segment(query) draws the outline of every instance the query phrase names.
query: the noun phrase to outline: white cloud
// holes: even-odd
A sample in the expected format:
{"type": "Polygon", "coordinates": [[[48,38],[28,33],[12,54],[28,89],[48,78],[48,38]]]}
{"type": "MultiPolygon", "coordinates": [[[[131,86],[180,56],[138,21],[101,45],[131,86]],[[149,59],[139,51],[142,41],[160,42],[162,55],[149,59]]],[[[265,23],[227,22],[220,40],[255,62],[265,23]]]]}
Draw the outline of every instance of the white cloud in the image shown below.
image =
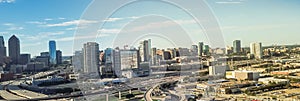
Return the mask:
{"type": "Polygon", "coordinates": [[[66,19],[67,18],[60,17],[57,19],[62,20],[66,19]]]}
{"type": "Polygon", "coordinates": [[[38,42],[34,43],[28,43],[22,44],[22,47],[27,47],[38,46],[42,44],[41,42],[38,42]]]}
{"type": "Polygon", "coordinates": [[[31,24],[36,24],[41,25],[42,24],[46,24],[46,22],[34,21],[28,21],[30,22],[25,22],[31,24]]]}
{"type": "Polygon", "coordinates": [[[53,36],[57,35],[61,35],[65,33],[66,32],[60,31],[58,32],[42,32],[38,34],[40,35],[53,36]]]}
{"type": "Polygon", "coordinates": [[[127,17],[131,19],[136,19],[141,18],[137,16],[133,16],[131,17],[127,17]]]}
{"type": "Polygon", "coordinates": [[[119,33],[120,31],[120,29],[102,29],[98,30],[98,33],[119,33]]]}
{"type": "Polygon", "coordinates": [[[79,28],[76,27],[72,27],[70,28],[66,28],[66,30],[75,30],[79,28]]]}
{"type": "Polygon", "coordinates": [[[0,35],[8,34],[10,32],[0,32],[0,35]]]}
{"type": "Polygon", "coordinates": [[[7,26],[11,26],[15,24],[9,23],[4,23],[3,25],[7,26]]]}
{"type": "Polygon", "coordinates": [[[14,25],[16,24],[10,23],[5,23],[2,25],[9,27],[5,30],[23,30],[25,28],[18,26],[14,25]]]}
{"type": "Polygon", "coordinates": [[[43,20],[49,21],[54,20],[50,18],[46,18],[46,19],[43,20]]]}
{"type": "Polygon", "coordinates": [[[121,20],[123,20],[123,18],[106,18],[108,19],[104,20],[104,22],[113,22],[121,20]]]}
{"type": "Polygon", "coordinates": [[[15,0],[0,0],[0,3],[15,3],[15,0]]]}
{"type": "Polygon", "coordinates": [[[65,32],[61,31],[57,32],[41,32],[36,35],[25,35],[26,38],[32,40],[44,40],[42,39],[47,38],[59,35],[65,34],[65,32]]]}
{"type": "Polygon", "coordinates": [[[12,26],[7,29],[8,30],[23,30],[25,28],[22,27],[12,26]]]}
{"type": "Polygon", "coordinates": [[[140,17],[136,16],[132,16],[132,17],[118,18],[115,17],[114,19],[114,17],[105,19],[104,22],[114,22],[126,19],[138,19],[140,17]]]}
{"type": "Polygon", "coordinates": [[[74,27],[67,28],[64,30],[74,30],[83,29],[87,27],[85,26],[78,26],[74,27]]]}
{"type": "Polygon", "coordinates": [[[69,21],[55,24],[48,24],[45,26],[51,27],[55,27],[68,26],[82,24],[86,25],[87,24],[97,23],[99,21],[87,20],[71,20],[73,21],[69,21]]]}
{"type": "Polygon", "coordinates": [[[79,36],[73,37],[75,36],[69,37],[67,37],[56,39],[56,41],[68,41],[79,40],[90,39],[94,39],[98,37],[98,38],[101,37],[110,36],[107,34],[101,34],[96,37],[93,35],[79,36]]]}

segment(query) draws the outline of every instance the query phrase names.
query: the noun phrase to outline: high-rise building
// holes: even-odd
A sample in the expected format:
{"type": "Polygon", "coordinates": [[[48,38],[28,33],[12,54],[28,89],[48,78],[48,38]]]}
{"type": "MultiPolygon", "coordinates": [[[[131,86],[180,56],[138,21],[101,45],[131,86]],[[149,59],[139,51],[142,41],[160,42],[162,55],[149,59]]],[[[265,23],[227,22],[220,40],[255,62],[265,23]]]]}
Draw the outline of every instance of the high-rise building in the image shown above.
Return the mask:
{"type": "Polygon", "coordinates": [[[56,50],[56,63],[58,64],[62,64],[62,51],[58,50],[56,50]]]}
{"type": "Polygon", "coordinates": [[[151,51],[152,55],[151,58],[152,56],[152,65],[156,65],[157,63],[157,52],[156,54],[157,50],[156,48],[152,48],[152,53],[151,51]]]}
{"type": "Polygon", "coordinates": [[[83,62],[84,68],[84,72],[87,73],[92,73],[92,72],[96,73],[100,72],[98,71],[99,69],[99,44],[95,42],[88,42],[84,44],[83,53],[83,57],[84,61],[83,62]]]}
{"type": "Polygon", "coordinates": [[[11,58],[12,62],[12,64],[18,64],[19,63],[18,60],[19,62],[20,50],[20,42],[18,38],[14,35],[10,37],[8,42],[9,52],[9,57],[11,58]]]}
{"type": "Polygon", "coordinates": [[[0,36],[0,63],[3,63],[4,61],[5,56],[6,58],[6,48],[4,43],[4,39],[3,36],[0,36]]]}
{"type": "Polygon", "coordinates": [[[199,42],[198,45],[198,55],[201,56],[203,55],[203,49],[204,45],[203,42],[199,42]]]}
{"type": "Polygon", "coordinates": [[[105,62],[106,66],[109,65],[111,65],[113,60],[113,49],[111,48],[107,48],[104,53],[105,53],[105,57],[104,55],[105,59],[105,62]]]}
{"type": "Polygon", "coordinates": [[[228,65],[218,65],[216,66],[211,66],[208,68],[209,72],[209,75],[220,75],[225,76],[226,72],[227,69],[228,71],[229,67],[228,65]]]}
{"type": "Polygon", "coordinates": [[[204,47],[203,52],[204,55],[209,55],[209,51],[210,49],[209,45],[204,45],[203,49],[204,47]]]}
{"type": "Polygon", "coordinates": [[[83,55],[82,51],[75,51],[74,56],[72,58],[72,64],[74,67],[73,71],[74,69],[74,72],[77,72],[82,71],[83,67],[83,55]]]}
{"type": "Polygon", "coordinates": [[[192,45],[190,50],[191,56],[198,56],[198,46],[196,45],[192,45]]]}
{"type": "Polygon", "coordinates": [[[52,40],[53,41],[49,41],[49,52],[50,60],[50,64],[54,65],[57,64],[56,56],[57,58],[56,53],[56,42],[52,40]]]}
{"type": "Polygon", "coordinates": [[[148,48],[147,49],[149,53],[148,54],[148,60],[149,62],[152,58],[151,59],[152,53],[152,43],[151,39],[148,39],[148,48]]]}
{"type": "Polygon", "coordinates": [[[185,56],[190,56],[190,53],[188,48],[178,48],[179,55],[180,57],[185,56]]]}
{"type": "Polygon", "coordinates": [[[41,51],[40,56],[49,56],[49,52],[42,52],[41,51]]]}
{"type": "Polygon", "coordinates": [[[239,40],[234,40],[233,43],[233,52],[236,53],[240,53],[241,51],[241,41],[239,40]]]}
{"type": "Polygon", "coordinates": [[[99,59],[100,65],[103,65],[105,61],[105,54],[103,50],[102,49],[99,53],[99,59]]]}
{"type": "Polygon", "coordinates": [[[32,62],[28,63],[25,70],[23,71],[28,72],[42,72],[40,71],[45,70],[46,66],[45,67],[44,63],[40,62],[32,62]]]}
{"type": "Polygon", "coordinates": [[[148,62],[151,58],[150,59],[151,53],[151,39],[147,39],[149,40],[145,40],[140,42],[139,51],[141,58],[140,58],[142,62],[148,62]]]}
{"type": "Polygon", "coordinates": [[[179,53],[177,49],[175,48],[169,50],[173,51],[172,52],[172,58],[175,58],[179,56],[179,53]]]}
{"type": "Polygon", "coordinates": [[[20,59],[19,64],[24,65],[28,64],[29,63],[31,58],[30,59],[30,54],[20,54],[19,61],[20,59]]]}
{"type": "Polygon", "coordinates": [[[122,77],[131,78],[137,75],[134,73],[138,71],[135,70],[139,70],[139,65],[140,63],[138,57],[139,59],[139,53],[137,49],[132,49],[128,50],[115,50],[113,54],[114,56],[113,66],[115,70],[115,74],[119,77],[122,77]]]}
{"type": "Polygon", "coordinates": [[[112,77],[114,74],[113,66],[113,62],[114,56],[113,57],[114,49],[110,48],[108,48],[104,50],[104,57],[103,59],[105,63],[104,62],[104,66],[101,66],[100,71],[102,76],[105,77],[112,77]]]}
{"type": "Polygon", "coordinates": [[[250,53],[252,56],[253,54],[256,59],[261,59],[262,57],[262,43],[251,43],[250,46],[250,53]]]}
{"type": "Polygon", "coordinates": [[[49,59],[50,61],[49,56],[39,56],[35,57],[35,62],[39,62],[44,64],[44,67],[48,67],[50,63],[49,61],[49,59]]]}

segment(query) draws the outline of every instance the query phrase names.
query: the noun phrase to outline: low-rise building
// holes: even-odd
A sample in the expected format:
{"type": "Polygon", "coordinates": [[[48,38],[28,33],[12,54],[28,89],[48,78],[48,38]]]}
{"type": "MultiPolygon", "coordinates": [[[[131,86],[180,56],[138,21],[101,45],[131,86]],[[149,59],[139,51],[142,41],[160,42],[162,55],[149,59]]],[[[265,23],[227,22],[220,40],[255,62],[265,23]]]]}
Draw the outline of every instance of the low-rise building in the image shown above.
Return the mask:
{"type": "Polygon", "coordinates": [[[226,78],[230,79],[245,80],[258,80],[260,76],[259,75],[260,73],[259,72],[251,71],[227,71],[226,74],[226,78]]]}
{"type": "Polygon", "coordinates": [[[23,71],[28,72],[38,72],[42,71],[46,69],[44,63],[40,62],[30,62],[32,63],[28,63],[26,69],[23,71]]]}
{"type": "Polygon", "coordinates": [[[288,71],[274,71],[272,72],[271,73],[271,74],[276,75],[289,75],[291,73],[288,71]]]}
{"type": "Polygon", "coordinates": [[[209,75],[221,75],[225,76],[226,70],[229,70],[229,66],[227,65],[222,65],[218,66],[210,66],[209,69],[209,75]]]}
{"type": "Polygon", "coordinates": [[[274,83],[279,84],[289,84],[290,82],[290,80],[288,79],[278,79],[273,77],[269,77],[267,78],[259,78],[258,81],[263,83],[264,84],[274,83]]]}
{"type": "Polygon", "coordinates": [[[14,74],[12,73],[0,73],[0,81],[5,81],[14,79],[14,74]]]}

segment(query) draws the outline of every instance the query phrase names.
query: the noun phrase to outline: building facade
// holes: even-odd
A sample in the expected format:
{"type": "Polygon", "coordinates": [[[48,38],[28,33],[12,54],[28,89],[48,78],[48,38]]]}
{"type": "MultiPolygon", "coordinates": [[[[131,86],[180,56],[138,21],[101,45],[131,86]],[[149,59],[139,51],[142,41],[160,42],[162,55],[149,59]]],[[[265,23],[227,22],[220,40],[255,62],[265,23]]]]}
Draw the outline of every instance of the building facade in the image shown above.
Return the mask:
{"type": "Polygon", "coordinates": [[[135,49],[131,49],[129,50],[115,50],[114,53],[114,57],[113,66],[115,73],[118,77],[122,77],[131,78],[136,76],[136,73],[139,68],[139,63],[140,65],[139,58],[139,51],[135,49]]]}
{"type": "Polygon", "coordinates": [[[152,53],[151,58],[152,56],[152,64],[150,65],[157,65],[157,49],[156,48],[152,48],[152,52],[150,53],[152,53]]]}
{"type": "Polygon", "coordinates": [[[3,64],[4,62],[4,58],[8,55],[6,53],[6,49],[3,36],[0,36],[0,63],[3,64]]]}
{"type": "Polygon", "coordinates": [[[50,61],[49,56],[38,56],[35,58],[35,62],[38,62],[44,64],[45,67],[47,67],[51,64],[50,63],[49,59],[50,61]]]}
{"type": "Polygon", "coordinates": [[[75,52],[72,58],[72,64],[74,67],[73,71],[75,72],[79,72],[83,70],[83,55],[82,51],[75,51],[75,52]]]}
{"type": "Polygon", "coordinates": [[[209,54],[210,49],[209,45],[204,45],[203,50],[203,54],[206,55],[206,56],[210,54],[210,52],[209,54]]]}
{"type": "Polygon", "coordinates": [[[92,72],[96,73],[94,72],[98,73],[99,71],[99,44],[95,42],[88,42],[84,44],[83,53],[83,61],[84,59],[83,64],[84,68],[83,68],[85,73],[94,73],[92,72]]]}
{"type": "Polygon", "coordinates": [[[253,54],[256,59],[261,59],[262,57],[262,50],[263,52],[262,47],[262,43],[251,43],[250,46],[250,53],[252,56],[253,54]]]}
{"type": "Polygon", "coordinates": [[[199,42],[198,45],[198,55],[201,56],[203,55],[203,49],[204,45],[203,42],[199,42]]]}
{"type": "Polygon", "coordinates": [[[10,37],[8,42],[9,48],[9,57],[11,58],[12,62],[12,64],[18,64],[19,63],[18,60],[19,62],[20,52],[20,42],[18,38],[14,35],[10,37]]]}
{"type": "Polygon", "coordinates": [[[58,50],[56,50],[56,63],[58,64],[62,64],[62,51],[58,50]]]}
{"type": "Polygon", "coordinates": [[[241,41],[239,40],[234,40],[233,43],[233,52],[236,53],[240,53],[241,51],[241,41]]]}
{"type": "Polygon", "coordinates": [[[31,58],[30,54],[22,54],[21,53],[20,58],[19,64],[21,65],[25,65],[29,63],[31,58]]]}
{"type": "Polygon", "coordinates": [[[49,56],[49,52],[42,52],[41,51],[40,56],[49,56]]]}
{"type": "Polygon", "coordinates": [[[229,69],[228,65],[219,65],[217,66],[210,66],[209,69],[209,75],[218,75],[225,76],[226,72],[226,70],[230,70],[229,69]]]}
{"type": "Polygon", "coordinates": [[[49,54],[50,60],[50,64],[54,65],[57,64],[56,55],[56,42],[52,40],[53,41],[49,41],[49,54]]]}
{"type": "Polygon", "coordinates": [[[142,62],[150,62],[148,61],[152,58],[150,58],[152,52],[151,51],[151,39],[146,40],[140,42],[139,50],[141,58],[140,58],[142,62]]]}
{"type": "Polygon", "coordinates": [[[191,56],[198,56],[198,48],[200,48],[196,45],[192,45],[190,50],[191,56]]]}

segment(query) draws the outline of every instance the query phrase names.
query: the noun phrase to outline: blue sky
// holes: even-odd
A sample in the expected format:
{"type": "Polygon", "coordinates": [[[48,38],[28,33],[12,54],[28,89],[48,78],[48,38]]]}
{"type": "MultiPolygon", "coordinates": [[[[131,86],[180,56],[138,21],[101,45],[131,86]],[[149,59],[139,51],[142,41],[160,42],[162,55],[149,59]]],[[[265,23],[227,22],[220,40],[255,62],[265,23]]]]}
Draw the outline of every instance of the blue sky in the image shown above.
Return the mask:
{"type": "MultiPolygon", "coordinates": [[[[78,27],[78,30],[87,29],[94,24],[99,24],[100,21],[93,19],[82,19],[82,16],[90,3],[93,2],[90,0],[0,0],[0,35],[3,35],[7,43],[8,38],[13,34],[17,35],[21,42],[21,53],[30,53],[34,56],[43,51],[48,51],[48,40],[57,40],[57,49],[62,50],[64,55],[72,55],[73,49],[77,50],[81,48],[73,48],[73,46],[82,47],[80,44],[73,45],[73,37],[76,32],[76,27],[79,22],[83,25],[78,27]]],[[[97,40],[101,49],[108,47],[120,46],[128,44],[135,46],[140,39],[153,38],[153,46],[160,48],[163,47],[190,47],[190,44],[196,44],[199,40],[209,44],[209,38],[207,38],[202,29],[193,21],[191,17],[185,14],[183,10],[170,5],[150,1],[148,2],[140,2],[121,8],[106,19],[107,23],[105,23],[100,31],[101,33],[97,40]],[[137,35],[146,34],[149,32],[157,34],[149,34],[150,37],[131,38],[137,35]],[[167,37],[162,36],[174,36],[176,41],[169,41],[167,37]],[[187,36],[180,33],[188,33],[187,36]],[[175,25],[180,23],[180,27],[175,25]]],[[[232,41],[237,39],[242,40],[242,46],[248,46],[252,42],[261,42],[265,45],[280,44],[299,44],[300,13],[300,0],[206,0],[207,3],[217,19],[223,34],[225,45],[232,45],[232,41]]],[[[107,7],[103,6],[98,9],[104,9],[107,7]]],[[[102,14],[96,10],[95,13],[102,14]]],[[[88,37],[79,37],[82,38],[88,39],[88,37]]]]}

